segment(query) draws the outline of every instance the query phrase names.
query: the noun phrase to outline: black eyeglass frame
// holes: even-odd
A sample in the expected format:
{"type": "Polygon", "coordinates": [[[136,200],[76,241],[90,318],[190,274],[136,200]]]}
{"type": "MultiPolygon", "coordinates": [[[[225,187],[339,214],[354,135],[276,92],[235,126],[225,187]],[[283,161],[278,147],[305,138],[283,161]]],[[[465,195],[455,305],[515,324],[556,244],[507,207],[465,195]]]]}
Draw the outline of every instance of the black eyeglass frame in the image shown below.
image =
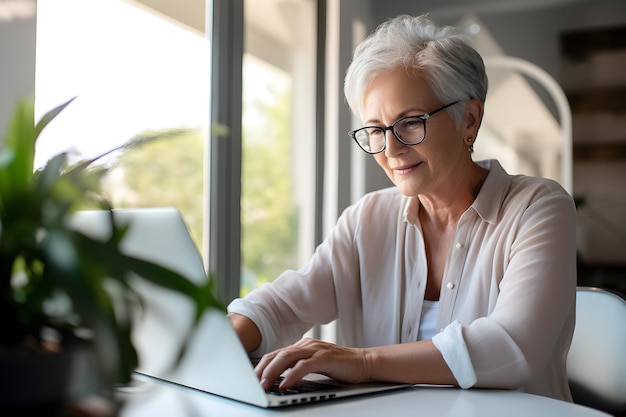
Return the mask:
{"type": "Polygon", "coordinates": [[[390,129],[395,138],[402,144],[406,146],[413,146],[422,143],[426,137],[426,121],[435,114],[460,102],[460,100],[456,100],[433,111],[422,115],[414,115],[402,117],[389,126],[365,126],[348,132],[352,138],[363,151],[369,154],[377,154],[383,152],[386,148],[387,142],[385,138],[382,149],[373,152],[365,149],[363,147],[356,137],[357,133],[365,129],[372,129],[374,128],[382,130],[384,136],[390,129]],[[424,136],[419,141],[412,143],[407,142],[401,139],[394,129],[397,124],[411,118],[419,119],[423,125],[424,136]]]}

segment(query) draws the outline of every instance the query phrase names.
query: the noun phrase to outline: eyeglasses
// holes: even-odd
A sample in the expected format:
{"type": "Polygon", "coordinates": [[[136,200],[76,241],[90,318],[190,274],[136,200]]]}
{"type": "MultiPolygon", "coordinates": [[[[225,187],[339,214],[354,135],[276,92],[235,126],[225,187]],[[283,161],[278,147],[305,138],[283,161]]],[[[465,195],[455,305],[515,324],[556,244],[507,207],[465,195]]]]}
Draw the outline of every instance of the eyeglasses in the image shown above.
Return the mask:
{"type": "Polygon", "coordinates": [[[349,132],[350,135],[363,151],[370,154],[376,154],[382,152],[386,147],[386,131],[391,130],[398,141],[404,145],[411,146],[422,143],[426,136],[426,120],[438,112],[460,102],[457,100],[433,111],[422,115],[408,116],[399,119],[389,126],[366,126],[349,132]]]}

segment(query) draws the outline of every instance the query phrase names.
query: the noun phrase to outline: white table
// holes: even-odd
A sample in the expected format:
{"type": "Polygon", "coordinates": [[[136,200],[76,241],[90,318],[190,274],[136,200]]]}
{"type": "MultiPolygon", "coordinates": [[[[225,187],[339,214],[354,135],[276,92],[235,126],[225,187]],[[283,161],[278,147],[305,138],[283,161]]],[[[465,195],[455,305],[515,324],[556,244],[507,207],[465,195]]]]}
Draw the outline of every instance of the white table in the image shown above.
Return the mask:
{"type": "Polygon", "coordinates": [[[605,417],[609,415],[597,410],[539,396],[512,391],[486,390],[463,390],[455,388],[424,386],[417,386],[386,393],[300,405],[276,410],[264,409],[167,383],[151,380],[131,392],[120,394],[127,400],[118,417],[192,417],[216,416],[223,417],[270,416],[379,417],[426,416],[481,417],[543,417],[605,417]]]}

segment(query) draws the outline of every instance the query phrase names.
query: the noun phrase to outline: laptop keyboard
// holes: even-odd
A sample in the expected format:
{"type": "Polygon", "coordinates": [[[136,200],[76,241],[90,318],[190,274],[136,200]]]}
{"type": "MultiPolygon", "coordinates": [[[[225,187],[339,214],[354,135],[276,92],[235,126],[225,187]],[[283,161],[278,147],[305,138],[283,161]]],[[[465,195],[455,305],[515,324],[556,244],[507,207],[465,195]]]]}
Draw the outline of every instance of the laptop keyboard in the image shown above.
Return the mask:
{"type": "Polygon", "coordinates": [[[269,394],[281,396],[306,393],[323,390],[336,389],[336,385],[325,383],[306,380],[302,380],[297,383],[292,387],[288,389],[280,389],[278,388],[284,377],[279,377],[274,383],[274,385],[266,392],[269,394]]]}

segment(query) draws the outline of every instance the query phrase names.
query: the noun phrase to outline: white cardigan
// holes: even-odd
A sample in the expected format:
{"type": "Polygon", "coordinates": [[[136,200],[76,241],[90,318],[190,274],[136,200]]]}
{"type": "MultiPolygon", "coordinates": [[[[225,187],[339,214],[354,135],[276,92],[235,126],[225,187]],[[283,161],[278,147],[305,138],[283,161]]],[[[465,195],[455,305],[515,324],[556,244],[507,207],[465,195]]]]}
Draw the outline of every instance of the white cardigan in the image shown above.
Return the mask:
{"type": "MultiPolygon", "coordinates": [[[[576,259],[576,210],[572,199],[554,180],[507,174],[497,161],[480,161],[490,172],[475,201],[458,222],[454,245],[450,249],[443,278],[437,320],[438,333],[432,338],[462,388],[487,387],[513,389],[570,401],[565,365],[575,319],[576,259]]],[[[418,219],[419,200],[403,196],[394,187],[370,193],[344,211],[332,232],[318,248],[308,263],[298,271],[285,271],[273,283],[264,285],[230,304],[227,310],[248,316],[261,329],[262,341],[256,356],[297,341],[313,325],[338,319],[339,338],[345,346],[366,347],[394,344],[417,340],[425,288],[427,266],[423,239],[418,219]]]]}

